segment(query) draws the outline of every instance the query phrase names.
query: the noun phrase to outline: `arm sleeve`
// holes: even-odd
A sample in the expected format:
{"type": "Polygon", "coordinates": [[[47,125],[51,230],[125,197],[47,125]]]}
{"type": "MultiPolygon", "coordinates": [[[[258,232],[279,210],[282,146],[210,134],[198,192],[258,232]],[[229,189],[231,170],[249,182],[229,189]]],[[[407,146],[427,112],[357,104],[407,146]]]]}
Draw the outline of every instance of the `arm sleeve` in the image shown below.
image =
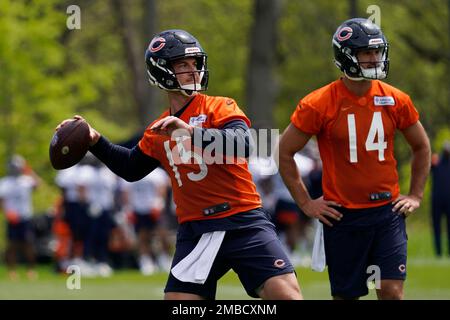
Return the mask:
{"type": "Polygon", "coordinates": [[[127,181],[131,182],[139,180],[146,176],[160,165],[159,161],[143,153],[137,145],[131,149],[113,144],[103,137],[102,136],[94,146],[90,147],[90,151],[100,160],[113,172],[127,181]]]}
{"type": "Polygon", "coordinates": [[[194,146],[204,149],[213,142],[222,144],[222,147],[216,149],[224,151],[222,155],[248,158],[253,151],[254,145],[252,137],[248,125],[242,120],[235,120],[225,123],[223,127],[219,129],[208,129],[195,127],[192,141],[193,141],[194,146]]]}

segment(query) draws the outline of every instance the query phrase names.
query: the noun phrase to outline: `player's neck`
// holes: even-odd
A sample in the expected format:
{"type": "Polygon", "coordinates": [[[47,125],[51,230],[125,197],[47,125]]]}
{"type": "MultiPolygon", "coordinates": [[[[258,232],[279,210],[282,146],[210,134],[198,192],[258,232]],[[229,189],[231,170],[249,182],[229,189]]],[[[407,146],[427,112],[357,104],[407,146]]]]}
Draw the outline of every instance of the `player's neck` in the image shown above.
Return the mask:
{"type": "Polygon", "coordinates": [[[364,96],[372,86],[372,80],[367,80],[355,81],[351,80],[344,76],[343,78],[342,76],[342,81],[349,91],[357,96],[364,96]]]}
{"type": "Polygon", "coordinates": [[[179,92],[173,91],[175,92],[168,92],[168,96],[170,109],[170,114],[172,115],[174,114],[183,108],[190,100],[194,98],[195,95],[190,96],[186,96],[179,92]]]}

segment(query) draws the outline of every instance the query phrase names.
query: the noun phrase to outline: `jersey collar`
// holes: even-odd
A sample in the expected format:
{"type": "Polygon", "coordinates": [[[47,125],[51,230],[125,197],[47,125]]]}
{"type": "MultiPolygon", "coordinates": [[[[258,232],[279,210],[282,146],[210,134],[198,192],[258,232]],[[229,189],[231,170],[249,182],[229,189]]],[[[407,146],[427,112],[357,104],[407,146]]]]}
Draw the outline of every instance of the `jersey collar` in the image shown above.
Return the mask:
{"type": "MultiPolygon", "coordinates": [[[[200,96],[200,94],[196,94],[193,98],[188,101],[182,108],[172,115],[178,118],[180,118],[183,113],[194,100],[197,99],[198,96],[200,96]]],[[[171,113],[170,109],[169,108],[169,113],[171,113]]]]}

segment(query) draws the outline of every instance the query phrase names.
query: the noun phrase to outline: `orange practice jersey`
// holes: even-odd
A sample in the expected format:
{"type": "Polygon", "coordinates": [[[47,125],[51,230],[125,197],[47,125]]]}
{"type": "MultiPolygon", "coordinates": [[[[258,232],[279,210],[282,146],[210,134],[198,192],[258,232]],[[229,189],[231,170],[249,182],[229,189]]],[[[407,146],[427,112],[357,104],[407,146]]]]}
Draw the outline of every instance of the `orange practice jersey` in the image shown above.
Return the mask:
{"type": "Polygon", "coordinates": [[[403,130],[414,124],[419,120],[419,116],[409,96],[397,89],[387,84],[377,80],[372,82],[371,88],[364,96],[359,97],[350,92],[345,86],[342,80],[338,80],[313,92],[301,99],[291,118],[293,125],[306,134],[317,135],[319,148],[323,164],[323,185],[324,199],[335,201],[348,208],[363,208],[379,206],[394,200],[399,194],[397,163],[394,157],[394,137],[396,129],[403,130]],[[372,195],[390,191],[392,199],[375,200],[372,195]]]}
{"type": "MultiPolygon", "coordinates": [[[[150,124],[139,144],[140,149],[146,154],[160,161],[162,165],[170,176],[173,190],[173,196],[176,207],[176,211],[179,223],[188,221],[221,218],[260,207],[261,201],[246,162],[237,163],[237,162],[221,164],[213,163],[207,163],[201,160],[202,150],[191,146],[190,139],[178,143],[170,137],[156,134],[150,130],[150,124]],[[219,204],[230,208],[225,211],[210,215],[205,215],[205,210],[219,204]]],[[[228,122],[235,120],[244,120],[250,127],[250,121],[239,108],[233,99],[222,97],[214,97],[201,94],[197,94],[180,116],[180,119],[191,125],[207,128],[220,128],[228,122]]],[[[156,121],[169,115],[169,111],[165,111],[156,121]]]]}

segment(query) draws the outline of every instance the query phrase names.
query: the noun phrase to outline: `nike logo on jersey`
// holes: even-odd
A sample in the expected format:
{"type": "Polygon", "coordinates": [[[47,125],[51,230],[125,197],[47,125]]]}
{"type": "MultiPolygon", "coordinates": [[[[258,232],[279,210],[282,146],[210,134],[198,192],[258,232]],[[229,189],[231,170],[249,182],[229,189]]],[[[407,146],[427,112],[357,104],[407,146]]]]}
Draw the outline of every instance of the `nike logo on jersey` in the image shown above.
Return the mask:
{"type": "Polygon", "coordinates": [[[202,125],[206,120],[207,116],[205,114],[201,114],[199,115],[194,117],[190,117],[189,121],[189,125],[194,126],[196,126],[201,127],[202,125]]]}
{"type": "Polygon", "coordinates": [[[395,101],[393,97],[391,96],[375,96],[374,99],[374,105],[377,106],[393,106],[395,105],[395,101]]]}

